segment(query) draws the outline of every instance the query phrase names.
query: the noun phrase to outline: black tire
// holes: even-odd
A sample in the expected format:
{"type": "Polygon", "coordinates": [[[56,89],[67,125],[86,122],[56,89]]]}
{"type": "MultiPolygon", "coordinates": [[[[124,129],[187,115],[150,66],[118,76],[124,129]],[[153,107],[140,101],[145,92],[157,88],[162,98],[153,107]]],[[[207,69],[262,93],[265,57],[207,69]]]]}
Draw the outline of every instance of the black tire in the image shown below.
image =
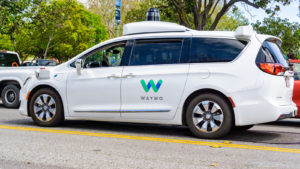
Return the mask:
{"type": "Polygon", "coordinates": [[[2,101],[4,106],[8,108],[18,108],[20,104],[19,98],[19,94],[20,90],[16,85],[8,84],[10,85],[5,86],[2,91],[1,94],[2,101]]]}
{"type": "MultiPolygon", "coordinates": [[[[62,102],[59,95],[54,91],[50,89],[44,88],[42,88],[34,93],[30,99],[29,104],[29,111],[30,115],[35,123],[40,126],[47,127],[51,127],[60,125],[64,120],[64,115],[62,102]],[[54,99],[55,103],[55,113],[51,118],[51,120],[47,121],[42,120],[38,118],[34,111],[34,107],[35,101],[37,98],[41,96],[42,95],[48,95],[50,96],[54,99]]],[[[44,106],[39,106],[42,107],[44,106]]],[[[48,111],[47,109],[46,111],[48,111]]],[[[48,103],[49,105],[49,102],[48,103]]]]}
{"type": "Polygon", "coordinates": [[[240,132],[246,131],[253,127],[255,125],[248,125],[244,126],[236,126],[232,129],[235,131],[240,132]]]}
{"type": "MultiPolygon", "coordinates": [[[[211,139],[220,138],[228,134],[230,131],[233,125],[233,113],[231,108],[229,104],[220,96],[216,94],[208,93],[204,94],[202,94],[194,98],[189,104],[187,108],[186,114],[186,118],[187,124],[191,132],[196,136],[202,138],[211,139]],[[194,123],[193,118],[195,116],[193,113],[194,109],[199,103],[207,101],[210,103],[213,102],[219,106],[223,113],[223,122],[219,124],[219,128],[214,131],[201,131],[199,126],[198,128],[194,123]]],[[[215,119],[212,116],[211,119],[215,119]]],[[[200,126],[200,123],[196,124],[200,126]]],[[[207,118],[203,116],[202,118],[207,118]]],[[[202,122],[201,127],[203,124],[202,122]]],[[[205,127],[208,128],[208,126],[205,127]]],[[[201,120],[204,121],[206,120],[201,120]]]]}

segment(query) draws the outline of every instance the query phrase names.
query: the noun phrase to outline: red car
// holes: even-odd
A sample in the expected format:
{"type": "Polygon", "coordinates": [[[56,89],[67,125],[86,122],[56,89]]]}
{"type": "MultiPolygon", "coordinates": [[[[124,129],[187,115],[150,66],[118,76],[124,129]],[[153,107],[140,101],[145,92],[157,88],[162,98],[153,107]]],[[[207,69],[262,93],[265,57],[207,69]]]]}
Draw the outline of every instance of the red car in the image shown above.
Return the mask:
{"type": "Polygon", "coordinates": [[[298,108],[298,112],[296,117],[299,118],[300,118],[300,60],[290,60],[290,63],[293,63],[294,67],[293,65],[294,75],[294,87],[293,96],[293,100],[296,104],[298,108]]]}

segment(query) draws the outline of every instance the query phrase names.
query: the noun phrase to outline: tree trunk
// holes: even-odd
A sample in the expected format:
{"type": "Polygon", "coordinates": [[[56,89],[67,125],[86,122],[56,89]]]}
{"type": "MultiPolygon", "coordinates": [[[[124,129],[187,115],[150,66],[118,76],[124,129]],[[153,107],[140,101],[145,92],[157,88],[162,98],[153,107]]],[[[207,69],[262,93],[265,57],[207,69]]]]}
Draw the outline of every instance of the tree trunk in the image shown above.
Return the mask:
{"type": "Polygon", "coordinates": [[[46,49],[43,56],[43,59],[46,59],[49,48],[50,44],[53,39],[53,37],[54,33],[52,33],[49,37],[49,38],[46,49]]]}

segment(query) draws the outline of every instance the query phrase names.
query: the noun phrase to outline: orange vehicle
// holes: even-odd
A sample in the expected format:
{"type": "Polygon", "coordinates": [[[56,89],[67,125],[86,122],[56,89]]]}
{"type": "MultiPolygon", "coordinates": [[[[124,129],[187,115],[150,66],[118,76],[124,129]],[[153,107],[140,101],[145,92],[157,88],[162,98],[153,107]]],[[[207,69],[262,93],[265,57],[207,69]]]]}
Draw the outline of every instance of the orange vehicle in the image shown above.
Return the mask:
{"type": "Polygon", "coordinates": [[[300,118],[300,60],[290,60],[290,64],[291,63],[293,64],[294,76],[294,85],[293,96],[293,100],[296,104],[298,109],[298,112],[296,117],[299,118],[300,118]]]}

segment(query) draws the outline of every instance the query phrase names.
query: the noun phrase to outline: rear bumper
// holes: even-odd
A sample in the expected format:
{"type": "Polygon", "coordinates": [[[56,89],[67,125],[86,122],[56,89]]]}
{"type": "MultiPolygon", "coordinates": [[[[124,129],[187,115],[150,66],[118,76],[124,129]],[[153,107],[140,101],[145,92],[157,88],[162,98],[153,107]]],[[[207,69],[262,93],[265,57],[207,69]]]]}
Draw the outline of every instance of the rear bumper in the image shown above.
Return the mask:
{"type": "Polygon", "coordinates": [[[280,105],[264,100],[259,100],[261,101],[251,102],[248,104],[241,105],[237,105],[235,109],[234,108],[235,116],[235,126],[251,125],[255,124],[273,122],[279,120],[281,120],[287,118],[295,117],[297,114],[298,109],[296,105],[293,102],[289,105],[280,105]]]}
{"type": "Polygon", "coordinates": [[[287,114],[284,114],[280,115],[278,119],[276,120],[282,120],[283,119],[295,117],[297,114],[297,110],[294,110],[294,111],[287,114]]]}

